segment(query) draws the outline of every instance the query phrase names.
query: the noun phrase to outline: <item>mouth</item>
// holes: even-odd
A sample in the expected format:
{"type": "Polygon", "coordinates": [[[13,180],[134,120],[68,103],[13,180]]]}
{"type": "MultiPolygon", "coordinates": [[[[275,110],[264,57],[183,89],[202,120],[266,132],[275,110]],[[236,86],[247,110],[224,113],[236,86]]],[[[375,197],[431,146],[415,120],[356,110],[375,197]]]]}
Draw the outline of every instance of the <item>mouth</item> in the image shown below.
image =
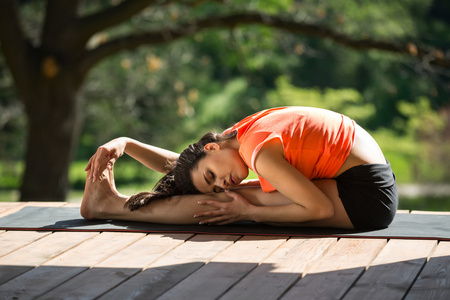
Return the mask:
{"type": "Polygon", "coordinates": [[[238,184],[237,180],[231,175],[230,174],[229,182],[231,186],[234,186],[238,184]]]}

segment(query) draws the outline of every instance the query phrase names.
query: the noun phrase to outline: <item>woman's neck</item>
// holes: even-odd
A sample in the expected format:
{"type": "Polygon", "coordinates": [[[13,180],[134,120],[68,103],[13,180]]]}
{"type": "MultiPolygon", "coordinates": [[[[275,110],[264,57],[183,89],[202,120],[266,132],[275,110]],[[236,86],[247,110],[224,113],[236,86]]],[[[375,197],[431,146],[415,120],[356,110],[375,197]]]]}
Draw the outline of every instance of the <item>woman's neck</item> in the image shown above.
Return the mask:
{"type": "Polygon", "coordinates": [[[239,150],[240,146],[240,144],[237,138],[237,136],[234,137],[228,140],[222,141],[220,144],[221,147],[228,148],[236,150],[239,150]]]}

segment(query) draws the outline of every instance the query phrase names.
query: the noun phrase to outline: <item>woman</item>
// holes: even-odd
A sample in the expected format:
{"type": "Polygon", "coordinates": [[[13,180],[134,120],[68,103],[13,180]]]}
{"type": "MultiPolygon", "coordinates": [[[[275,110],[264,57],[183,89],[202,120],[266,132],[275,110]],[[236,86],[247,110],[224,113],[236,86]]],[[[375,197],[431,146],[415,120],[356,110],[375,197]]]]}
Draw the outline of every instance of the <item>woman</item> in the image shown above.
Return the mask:
{"type": "Polygon", "coordinates": [[[398,197],[394,175],[379,146],[367,132],[346,116],[323,109],[300,107],[282,107],[262,111],[246,118],[221,134],[208,133],[198,142],[189,146],[179,156],[175,153],[127,139],[115,140],[99,148],[87,166],[88,180],[81,210],[82,215],[87,218],[115,218],[141,221],[184,224],[189,223],[212,224],[226,224],[237,221],[248,220],[271,224],[294,225],[364,229],[375,229],[387,227],[391,222],[397,209],[398,197]],[[155,171],[166,173],[153,192],[137,194],[129,198],[118,193],[113,185],[112,164],[125,152],[155,171]],[[259,182],[245,182],[249,167],[258,175],[259,182]]]}

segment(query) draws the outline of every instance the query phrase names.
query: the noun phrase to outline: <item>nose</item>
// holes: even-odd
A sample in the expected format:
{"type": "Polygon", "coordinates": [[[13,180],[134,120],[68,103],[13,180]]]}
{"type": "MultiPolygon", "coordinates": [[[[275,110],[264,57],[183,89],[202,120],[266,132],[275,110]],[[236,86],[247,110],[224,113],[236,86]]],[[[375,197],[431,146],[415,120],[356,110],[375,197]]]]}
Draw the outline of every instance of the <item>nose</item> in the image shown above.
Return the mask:
{"type": "Polygon", "coordinates": [[[227,181],[224,179],[217,179],[215,183],[216,186],[222,189],[226,189],[226,188],[228,185],[227,181]]]}

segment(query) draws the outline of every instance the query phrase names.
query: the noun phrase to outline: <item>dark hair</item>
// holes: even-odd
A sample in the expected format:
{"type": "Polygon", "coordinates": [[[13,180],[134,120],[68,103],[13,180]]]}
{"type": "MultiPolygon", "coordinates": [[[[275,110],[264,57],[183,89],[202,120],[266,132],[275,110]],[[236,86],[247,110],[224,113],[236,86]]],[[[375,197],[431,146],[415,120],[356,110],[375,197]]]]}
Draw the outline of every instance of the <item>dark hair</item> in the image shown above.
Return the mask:
{"type": "Polygon", "coordinates": [[[124,206],[127,207],[132,211],[139,209],[139,208],[147,205],[154,200],[168,198],[174,196],[181,195],[198,194],[200,193],[193,184],[191,176],[191,172],[198,163],[207,154],[203,147],[209,143],[215,143],[231,139],[235,137],[238,132],[234,131],[228,134],[222,134],[211,132],[204,135],[198,142],[191,144],[184,150],[182,152],[176,162],[167,166],[168,172],[165,176],[160,179],[151,192],[141,192],[130,197],[124,206]]]}

